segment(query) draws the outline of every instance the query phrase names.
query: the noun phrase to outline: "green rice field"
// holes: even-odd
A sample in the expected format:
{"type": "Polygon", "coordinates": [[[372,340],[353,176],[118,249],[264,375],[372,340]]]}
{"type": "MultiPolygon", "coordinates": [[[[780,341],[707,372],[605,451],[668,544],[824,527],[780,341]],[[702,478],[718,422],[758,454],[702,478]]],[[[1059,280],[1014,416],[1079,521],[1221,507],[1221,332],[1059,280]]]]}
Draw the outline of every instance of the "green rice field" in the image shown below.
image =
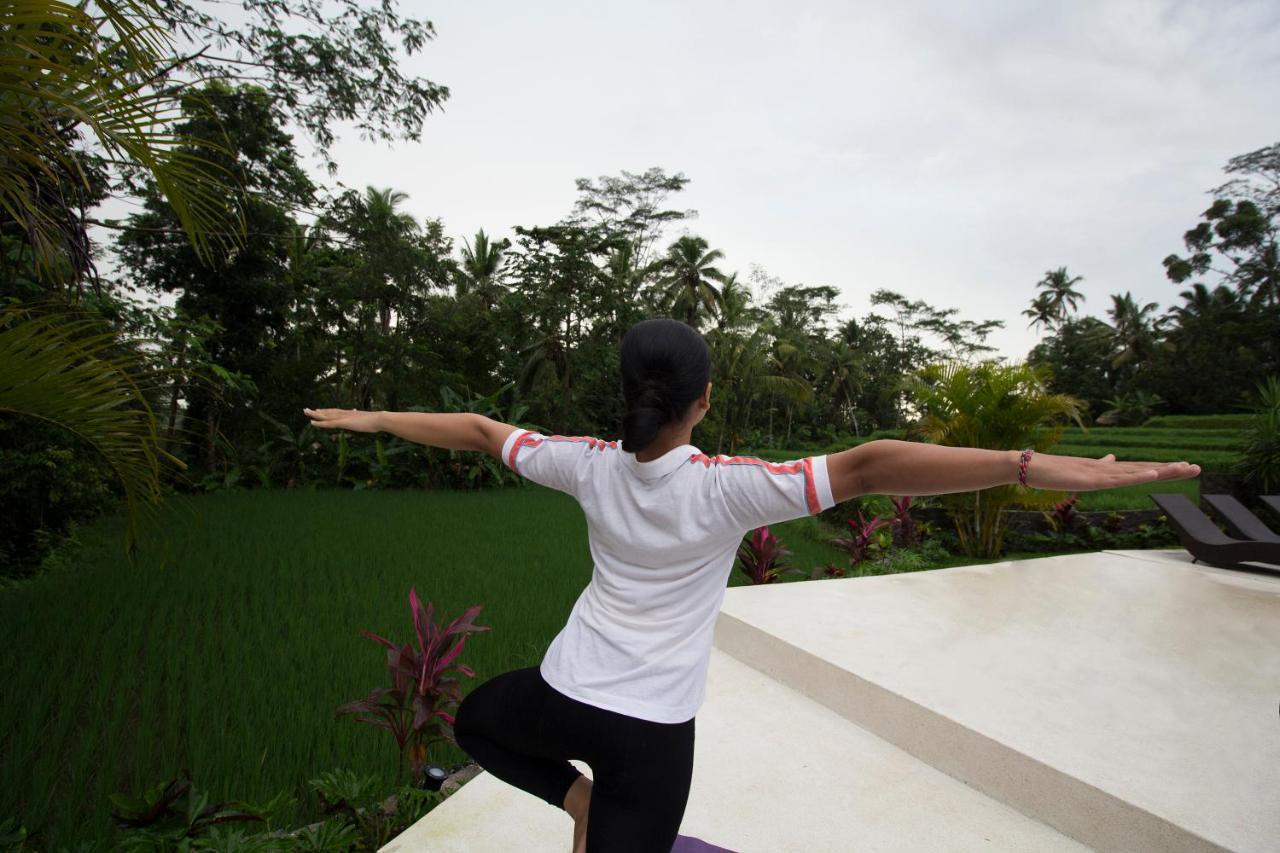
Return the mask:
{"type": "MultiPolygon", "coordinates": [[[[411,585],[450,620],[474,603],[485,606],[477,622],[493,630],[472,636],[460,659],[478,673],[463,690],[508,669],[537,665],[591,574],[584,517],[571,497],[532,484],[526,488],[475,492],[238,491],[179,498],[165,514],[166,533],[145,542],[136,570],[123,558],[121,516],[104,517],[81,533],[85,547],[68,568],[0,592],[0,635],[7,650],[4,699],[0,704],[0,815],[20,818],[44,850],[111,836],[108,794],[158,785],[185,767],[214,800],[234,798],[259,803],[286,789],[299,798],[299,820],[310,819],[315,805],[305,780],[339,766],[393,781],[398,757],[390,734],[349,717],[334,719],[334,708],[385,682],[385,652],[357,632],[362,627],[401,643],[413,636],[407,595],[411,585]]],[[[804,568],[840,559],[840,553],[815,538],[814,519],[803,519],[775,527],[804,568]]],[[[459,750],[434,744],[431,760],[448,766],[466,759],[459,750]]],[[[731,586],[749,582],[735,567],[731,586]]]]}

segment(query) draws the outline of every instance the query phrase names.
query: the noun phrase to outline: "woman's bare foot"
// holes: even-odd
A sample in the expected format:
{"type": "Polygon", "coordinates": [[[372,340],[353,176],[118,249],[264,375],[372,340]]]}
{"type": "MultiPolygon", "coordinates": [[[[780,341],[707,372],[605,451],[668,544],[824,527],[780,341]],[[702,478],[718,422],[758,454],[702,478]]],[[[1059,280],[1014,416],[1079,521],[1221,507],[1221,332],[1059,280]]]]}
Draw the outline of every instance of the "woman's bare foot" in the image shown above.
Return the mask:
{"type": "Polygon", "coordinates": [[[565,797],[564,808],[574,818],[573,853],[585,853],[585,843],[587,824],[592,786],[592,780],[584,775],[578,778],[571,786],[565,797]]]}

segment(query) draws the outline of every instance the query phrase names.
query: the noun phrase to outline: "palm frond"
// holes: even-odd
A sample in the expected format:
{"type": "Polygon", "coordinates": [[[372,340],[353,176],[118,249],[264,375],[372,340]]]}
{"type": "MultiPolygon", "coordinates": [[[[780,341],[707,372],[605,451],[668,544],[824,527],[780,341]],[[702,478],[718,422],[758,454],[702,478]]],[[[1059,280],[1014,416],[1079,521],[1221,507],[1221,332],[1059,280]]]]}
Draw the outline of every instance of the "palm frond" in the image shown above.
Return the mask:
{"type": "Polygon", "coordinates": [[[59,310],[31,317],[27,309],[10,307],[0,312],[0,412],[13,416],[37,418],[76,435],[98,452],[111,468],[124,490],[127,508],[126,551],[132,561],[136,555],[140,522],[160,501],[160,467],[165,460],[185,469],[185,464],[162,448],[155,417],[135,377],[141,370],[143,355],[126,347],[124,356],[109,354],[122,348],[117,332],[92,319],[74,319],[59,310]]]}

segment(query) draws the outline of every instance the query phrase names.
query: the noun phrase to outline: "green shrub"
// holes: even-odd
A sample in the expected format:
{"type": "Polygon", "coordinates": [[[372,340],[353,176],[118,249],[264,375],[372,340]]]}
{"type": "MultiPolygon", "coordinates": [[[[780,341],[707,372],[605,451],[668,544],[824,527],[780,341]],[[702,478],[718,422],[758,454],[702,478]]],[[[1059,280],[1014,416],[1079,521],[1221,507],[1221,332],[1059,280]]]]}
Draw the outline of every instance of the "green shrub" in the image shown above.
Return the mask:
{"type": "Polygon", "coordinates": [[[26,577],[36,573],[41,563],[76,527],[115,505],[116,499],[111,473],[105,462],[79,439],[42,421],[20,418],[0,419],[0,469],[5,473],[0,479],[0,575],[11,578],[26,577]]]}
{"type": "Polygon", "coordinates": [[[1243,433],[1243,454],[1239,463],[1233,467],[1232,471],[1242,477],[1246,484],[1261,494],[1271,494],[1280,489],[1280,377],[1270,375],[1265,382],[1258,385],[1260,402],[1257,412],[1251,416],[1243,433]]]}

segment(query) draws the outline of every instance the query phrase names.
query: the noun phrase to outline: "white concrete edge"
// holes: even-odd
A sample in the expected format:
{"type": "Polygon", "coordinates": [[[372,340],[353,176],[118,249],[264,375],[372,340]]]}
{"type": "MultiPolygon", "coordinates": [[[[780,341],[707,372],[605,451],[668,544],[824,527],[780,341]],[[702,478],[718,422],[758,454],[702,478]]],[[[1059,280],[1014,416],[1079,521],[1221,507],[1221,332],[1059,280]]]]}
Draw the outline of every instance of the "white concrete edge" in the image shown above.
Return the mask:
{"type": "Polygon", "coordinates": [[[887,689],[873,683],[722,611],[715,626],[714,645],[743,663],[792,688],[933,767],[1084,844],[1103,851],[1161,850],[1170,853],[1226,853],[1228,849],[1149,811],[1050,766],[887,689]]]}

